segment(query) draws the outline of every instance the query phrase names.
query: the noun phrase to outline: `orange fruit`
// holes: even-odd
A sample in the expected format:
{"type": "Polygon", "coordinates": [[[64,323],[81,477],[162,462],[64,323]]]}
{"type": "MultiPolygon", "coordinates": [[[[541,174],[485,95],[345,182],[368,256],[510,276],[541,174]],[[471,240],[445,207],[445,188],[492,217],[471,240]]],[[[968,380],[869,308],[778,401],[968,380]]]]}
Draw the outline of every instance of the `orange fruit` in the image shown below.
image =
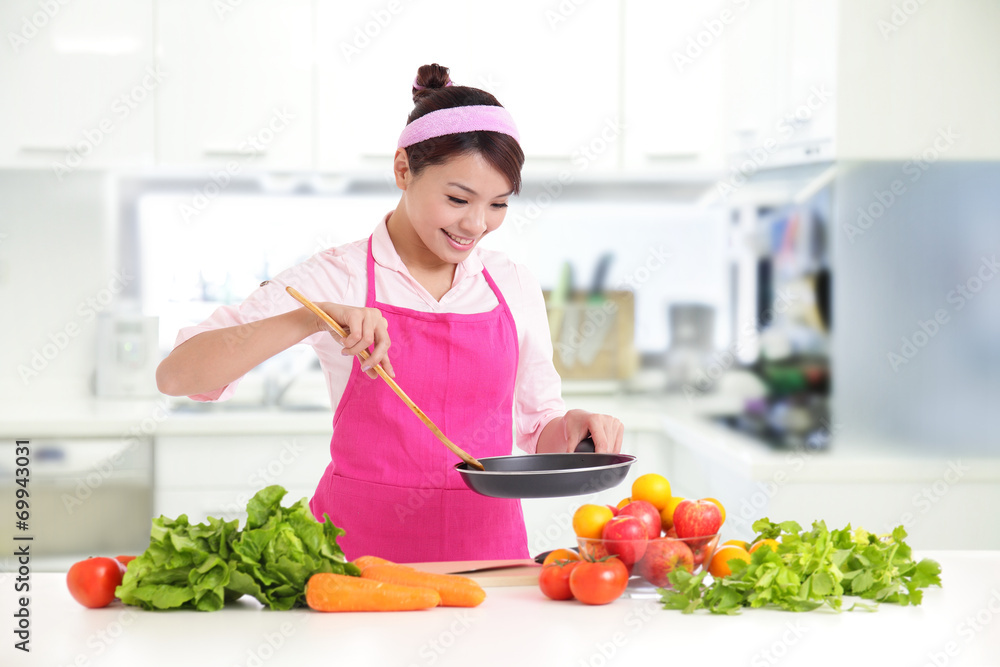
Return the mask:
{"type": "Polygon", "coordinates": [[[773,550],[776,554],[779,544],[777,540],[771,538],[767,538],[754,543],[749,549],[749,553],[753,553],[759,548],[763,546],[767,546],[773,550]]]}
{"type": "Polygon", "coordinates": [[[566,560],[569,561],[577,561],[581,559],[579,554],[575,551],[568,549],[560,548],[552,551],[547,555],[543,562],[543,566],[548,565],[553,562],[566,560]]]}
{"type": "Polygon", "coordinates": [[[647,500],[658,510],[662,511],[667,505],[671,498],[671,487],[669,481],[661,475],[654,473],[648,473],[637,478],[632,485],[631,500],[647,500]]]}
{"type": "Polygon", "coordinates": [[[721,519],[720,526],[725,523],[726,516],[726,512],[724,507],[721,502],[714,498],[709,497],[702,499],[711,502],[717,506],[720,512],[721,519]]]}
{"type": "Polygon", "coordinates": [[[572,522],[574,531],[578,537],[594,539],[601,539],[604,526],[613,516],[611,508],[605,505],[585,504],[579,507],[574,514],[572,522]]]}
{"type": "Polygon", "coordinates": [[[621,500],[616,506],[619,510],[632,501],[631,497],[626,497],[621,500]]]}
{"type": "Polygon", "coordinates": [[[748,551],[749,545],[746,541],[735,539],[731,539],[733,540],[728,540],[723,543],[723,546],[731,545],[736,546],[748,551]]]}
{"type": "Polygon", "coordinates": [[[661,509],[661,524],[664,531],[668,530],[673,527],[673,514],[676,508],[685,498],[681,497],[671,497],[665,507],[661,509]]]}
{"type": "Polygon", "coordinates": [[[744,549],[738,546],[732,545],[727,545],[718,549],[712,557],[708,569],[710,574],[714,577],[719,578],[731,575],[731,569],[728,563],[731,560],[738,559],[749,563],[751,559],[750,554],[744,549]]]}

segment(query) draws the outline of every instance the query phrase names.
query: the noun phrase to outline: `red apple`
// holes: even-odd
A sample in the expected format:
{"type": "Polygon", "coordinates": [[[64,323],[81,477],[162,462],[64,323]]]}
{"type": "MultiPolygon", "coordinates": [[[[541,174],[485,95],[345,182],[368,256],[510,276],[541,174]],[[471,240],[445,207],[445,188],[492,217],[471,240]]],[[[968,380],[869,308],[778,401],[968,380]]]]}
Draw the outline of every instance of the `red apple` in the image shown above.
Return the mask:
{"type": "Polygon", "coordinates": [[[709,562],[715,550],[719,538],[717,537],[694,539],[690,539],[686,542],[692,552],[694,559],[694,566],[699,567],[708,562],[709,562]]]}
{"type": "Polygon", "coordinates": [[[646,549],[646,528],[638,517],[618,514],[605,524],[602,534],[606,548],[610,554],[616,555],[627,565],[634,563],[641,559],[646,549]]]}
{"type": "Polygon", "coordinates": [[[613,516],[614,516],[618,515],[619,511],[619,509],[615,506],[610,504],[606,506],[611,510],[613,516]]]}
{"type": "Polygon", "coordinates": [[[717,505],[707,500],[695,500],[687,499],[679,503],[674,513],[674,524],[678,537],[683,538],[706,536],[716,535],[721,525],[721,515],[717,505]]]}
{"type": "Polygon", "coordinates": [[[646,534],[649,539],[659,538],[662,526],[660,514],[653,504],[647,501],[631,501],[620,510],[619,514],[635,516],[641,520],[646,528],[646,534]]]}
{"type": "Polygon", "coordinates": [[[606,548],[606,543],[601,539],[587,539],[581,541],[580,550],[580,554],[587,559],[597,560],[601,560],[611,555],[606,548]]]}
{"type": "Polygon", "coordinates": [[[676,530],[672,525],[664,534],[666,537],[675,538],[676,540],[677,536],[676,530]]]}
{"type": "Polygon", "coordinates": [[[693,573],[694,565],[694,559],[690,548],[682,541],[666,539],[658,539],[649,542],[644,557],[636,564],[636,571],[638,575],[655,586],[662,587],[669,585],[668,574],[679,567],[693,573]]]}

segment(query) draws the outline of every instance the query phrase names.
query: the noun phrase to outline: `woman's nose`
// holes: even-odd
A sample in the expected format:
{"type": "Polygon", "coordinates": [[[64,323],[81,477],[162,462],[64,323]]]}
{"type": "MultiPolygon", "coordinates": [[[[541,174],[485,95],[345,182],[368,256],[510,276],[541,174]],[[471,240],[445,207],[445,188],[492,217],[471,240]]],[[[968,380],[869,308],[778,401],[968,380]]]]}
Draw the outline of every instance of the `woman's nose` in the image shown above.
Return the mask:
{"type": "Polygon", "coordinates": [[[476,236],[486,231],[487,227],[486,220],[486,211],[476,207],[470,207],[467,214],[464,218],[461,225],[463,230],[473,236],[476,236]]]}

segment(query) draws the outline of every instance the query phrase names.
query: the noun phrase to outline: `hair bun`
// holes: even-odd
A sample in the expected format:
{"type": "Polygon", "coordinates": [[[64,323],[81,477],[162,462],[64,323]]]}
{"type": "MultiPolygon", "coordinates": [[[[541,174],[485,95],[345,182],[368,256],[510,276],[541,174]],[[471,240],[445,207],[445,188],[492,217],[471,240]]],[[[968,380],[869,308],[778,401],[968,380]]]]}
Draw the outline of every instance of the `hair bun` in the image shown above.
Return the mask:
{"type": "Polygon", "coordinates": [[[426,93],[429,90],[444,88],[453,84],[450,78],[448,68],[435,63],[428,65],[424,65],[419,68],[417,75],[413,83],[412,90],[414,102],[422,93],[426,93]]]}

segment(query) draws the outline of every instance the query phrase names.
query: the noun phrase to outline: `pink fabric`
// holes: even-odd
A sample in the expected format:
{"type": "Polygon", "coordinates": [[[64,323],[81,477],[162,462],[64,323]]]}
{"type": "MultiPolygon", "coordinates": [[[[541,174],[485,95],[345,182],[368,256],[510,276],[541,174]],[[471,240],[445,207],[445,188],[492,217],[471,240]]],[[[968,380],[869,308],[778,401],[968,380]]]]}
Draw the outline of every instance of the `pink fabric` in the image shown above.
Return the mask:
{"type": "MultiPolygon", "coordinates": [[[[504,254],[478,247],[457,266],[452,288],[438,302],[411,276],[394,249],[384,219],[374,230],[371,240],[376,289],[382,302],[420,312],[472,314],[492,309],[499,301],[484,276],[485,267],[505,298],[517,329],[519,354],[514,410],[516,446],[527,453],[534,453],[538,436],[546,424],[567,411],[561,396],[561,381],[552,364],[553,353],[544,301],[537,280],[524,266],[514,263],[504,254]]],[[[218,308],[205,322],[179,330],[175,346],[203,331],[244,324],[301,307],[285,291],[285,285],[291,285],[312,300],[361,305],[366,301],[368,240],[364,239],[317,253],[307,260],[272,277],[268,283],[252,292],[242,304],[218,308]]],[[[326,380],[332,407],[340,403],[355,361],[340,354],[340,346],[327,334],[320,332],[301,341],[312,346],[317,354],[326,380]]],[[[227,400],[236,392],[240,379],[215,391],[190,397],[202,401],[227,400]]],[[[395,345],[395,332],[390,328],[390,336],[395,345]]],[[[390,358],[394,358],[395,350],[390,347],[390,358]]]]}
{"type": "MultiPolygon", "coordinates": [[[[355,362],[345,394],[335,413],[330,462],[309,505],[317,519],[325,514],[347,533],[338,540],[349,559],[369,554],[399,562],[528,558],[527,542],[520,501],[482,497],[468,489],[454,468],[459,459],[446,448],[384,382],[367,378],[355,362]]],[[[507,303],[486,270],[483,275],[499,302],[491,311],[473,314],[429,314],[378,302],[375,281],[369,278],[365,306],[380,309],[394,334],[394,365],[398,384],[443,432],[476,458],[503,455],[511,452],[513,392],[518,361],[517,336],[507,303]]],[[[369,249],[367,275],[374,278],[374,259],[369,249]]]]}
{"type": "Polygon", "coordinates": [[[404,148],[431,138],[451,134],[475,131],[493,131],[507,134],[519,141],[519,135],[511,115],[503,107],[488,105],[470,105],[437,110],[415,119],[404,128],[398,140],[398,148],[404,148]]]}

